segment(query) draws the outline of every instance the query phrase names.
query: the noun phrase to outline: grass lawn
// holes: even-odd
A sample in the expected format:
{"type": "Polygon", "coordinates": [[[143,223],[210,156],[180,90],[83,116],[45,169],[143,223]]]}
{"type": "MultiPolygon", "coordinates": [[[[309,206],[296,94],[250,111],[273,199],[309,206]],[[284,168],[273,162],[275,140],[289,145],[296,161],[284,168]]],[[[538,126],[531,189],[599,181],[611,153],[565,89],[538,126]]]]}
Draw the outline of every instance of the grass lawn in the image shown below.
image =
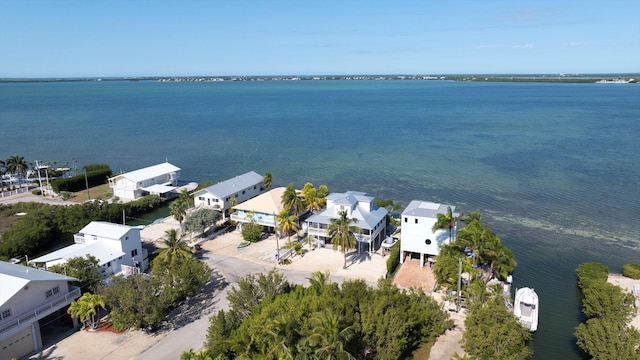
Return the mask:
{"type": "Polygon", "coordinates": [[[90,199],[103,199],[105,200],[111,198],[113,194],[113,192],[108,183],[104,184],[95,187],[89,188],[89,191],[83,190],[78,192],[74,192],[72,198],[67,201],[71,202],[82,203],[90,199]]]}

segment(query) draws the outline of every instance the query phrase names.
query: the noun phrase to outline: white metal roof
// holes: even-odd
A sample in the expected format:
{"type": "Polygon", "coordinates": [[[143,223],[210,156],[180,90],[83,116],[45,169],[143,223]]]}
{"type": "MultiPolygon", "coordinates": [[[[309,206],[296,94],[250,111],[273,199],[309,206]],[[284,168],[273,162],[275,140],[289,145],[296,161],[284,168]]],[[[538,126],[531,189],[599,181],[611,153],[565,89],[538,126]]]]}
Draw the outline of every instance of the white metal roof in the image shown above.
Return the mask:
{"type": "Polygon", "coordinates": [[[124,177],[132,181],[137,182],[168,174],[168,173],[180,171],[181,169],[167,162],[159,164],[137,170],[129,172],[112,177],[112,179],[119,177],[124,177]]]}
{"type": "Polygon", "coordinates": [[[120,257],[125,255],[121,248],[121,243],[107,240],[103,241],[85,243],[81,244],[73,244],[30,261],[34,263],[47,263],[55,261],[63,262],[71,258],[78,257],[84,257],[87,255],[91,255],[97,258],[99,262],[99,265],[103,265],[120,257]]]}
{"type": "Polygon", "coordinates": [[[142,190],[147,191],[150,193],[155,194],[162,194],[170,192],[176,189],[177,187],[158,184],[157,184],[142,188],[142,190]]]}
{"type": "Polygon", "coordinates": [[[140,228],[131,226],[101,221],[92,221],[87,225],[79,231],[79,234],[90,235],[94,235],[100,237],[117,240],[122,238],[128,232],[133,229],[138,229],[140,228]]]}
{"type": "Polygon", "coordinates": [[[437,213],[443,214],[447,214],[447,207],[451,207],[453,215],[455,216],[459,215],[455,211],[455,206],[434,203],[425,201],[413,200],[405,209],[402,213],[403,216],[407,215],[428,218],[437,218],[437,213]]]}
{"type": "Polygon", "coordinates": [[[78,281],[78,279],[26,266],[0,261],[0,284],[3,284],[0,288],[0,306],[2,306],[20,290],[31,282],[35,282],[58,281],[62,280],[71,281],[78,281]]]}

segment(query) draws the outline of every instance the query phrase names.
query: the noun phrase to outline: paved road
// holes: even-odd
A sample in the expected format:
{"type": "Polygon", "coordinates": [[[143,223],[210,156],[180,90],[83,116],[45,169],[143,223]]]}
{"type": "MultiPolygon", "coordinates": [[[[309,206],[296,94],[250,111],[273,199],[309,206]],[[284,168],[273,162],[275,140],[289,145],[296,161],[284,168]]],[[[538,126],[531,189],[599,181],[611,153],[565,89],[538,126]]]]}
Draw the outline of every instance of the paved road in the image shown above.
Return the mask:
{"type": "MultiPolygon", "coordinates": [[[[226,294],[244,276],[251,273],[267,272],[273,267],[258,264],[245,260],[208,253],[201,259],[212,268],[217,270],[224,275],[229,285],[216,294],[213,300],[213,305],[203,311],[200,318],[184,326],[174,330],[158,342],[136,357],[135,360],[175,359],[179,359],[182,352],[191,349],[196,352],[203,348],[209,324],[209,317],[215,314],[220,310],[229,310],[229,304],[226,294]]],[[[302,271],[279,269],[290,283],[308,286],[308,279],[312,273],[308,271],[302,271]]],[[[334,282],[341,283],[345,281],[344,277],[329,275],[334,282]]]]}

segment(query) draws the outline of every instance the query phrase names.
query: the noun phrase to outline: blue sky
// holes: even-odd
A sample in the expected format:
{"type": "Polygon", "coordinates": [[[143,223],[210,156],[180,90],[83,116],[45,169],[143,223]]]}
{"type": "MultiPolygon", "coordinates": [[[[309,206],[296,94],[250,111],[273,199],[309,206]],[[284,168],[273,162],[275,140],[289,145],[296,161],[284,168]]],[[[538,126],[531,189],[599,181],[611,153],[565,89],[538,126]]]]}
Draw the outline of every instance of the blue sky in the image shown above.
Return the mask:
{"type": "Polygon", "coordinates": [[[273,0],[251,1],[170,1],[120,0],[102,1],[42,0],[0,0],[0,77],[166,76],[213,75],[422,74],[516,73],[595,73],[640,72],[640,0],[587,1],[426,1],[283,1],[273,0]]]}

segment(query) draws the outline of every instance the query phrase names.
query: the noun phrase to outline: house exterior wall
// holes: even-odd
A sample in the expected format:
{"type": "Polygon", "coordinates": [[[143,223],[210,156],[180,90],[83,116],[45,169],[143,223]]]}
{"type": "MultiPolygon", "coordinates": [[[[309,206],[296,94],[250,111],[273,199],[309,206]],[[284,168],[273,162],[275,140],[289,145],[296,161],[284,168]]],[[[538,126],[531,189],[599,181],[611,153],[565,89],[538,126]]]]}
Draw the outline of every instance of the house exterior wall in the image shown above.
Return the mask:
{"type": "Polygon", "coordinates": [[[231,206],[231,199],[235,198],[239,204],[262,193],[261,182],[257,182],[246,187],[240,188],[234,193],[222,198],[209,192],[204,189],[194,194],[194,207],[203,206],[210,207],[221,212],[228,210],[231,206]]]}
{"type": "Polygon", "coordinates": [[[3,317],[0,321],[0,329],[3,324],[11,321],[34,310],[45,303],[53,301],[64,297],[70,291],[70,287],[67,281],[61,280],[56,281],[38,282],[31,282],[23,288],[6,303],[0,306],[0,317],[3,317]],[[11,316],[4,318],[1,314],[6,310],[11,310],[11,316]],[[54,295],[56,286],[58,289],[54,295]],[[50,290],[50,296],[47,296],[50,290]]]}
{"type": "Polygon", "coordinates": [[[177,186],[177,181],[180,176],[180,170],[176,171],[173,171],[146,179],[141,180],[136,182],[126,177],[126,174],[119,175],[109,179],[109,186],[113,189],[114,195],[124,199],[136,199],[143,196],[142,188],[159,184],[169,184],[172,186],[177,186]]]}
{"type": "Polygon", "coordinates": [[[42,345],[39,320],[52,313],[66,307],[74,300],[80,296],[80,289],[69,285],[67,280],[50,280],[48,281],[31,281],[6,302],[0,306],[0,359],[20,358],[40,349],[42,345]],[[11,316],[6,316],[9,311],[11,316]]]}
{"type": "Polygon", "coordinates": [[[437,219],[406,215],[402,215],[401,234],[401,250],[429,255],[438,255],[440,246],[448,242],[449,233],[448,230],[438,230],[434,233],[432,230],[433,225],[436,223],[437,219]]]}

